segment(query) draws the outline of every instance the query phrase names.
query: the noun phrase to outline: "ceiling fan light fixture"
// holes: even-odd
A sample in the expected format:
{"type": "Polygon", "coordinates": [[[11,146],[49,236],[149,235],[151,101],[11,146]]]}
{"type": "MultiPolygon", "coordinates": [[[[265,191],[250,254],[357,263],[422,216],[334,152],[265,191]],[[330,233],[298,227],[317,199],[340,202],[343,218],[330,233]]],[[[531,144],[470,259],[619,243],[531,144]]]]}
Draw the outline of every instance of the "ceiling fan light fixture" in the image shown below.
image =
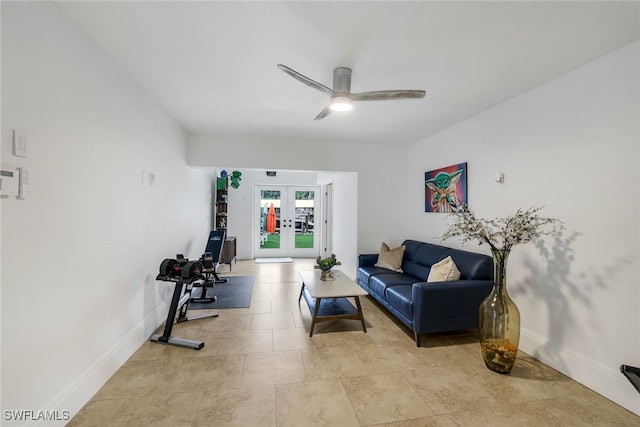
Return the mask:
{"type": "Polygon", "coordinates": [[[330,109],[333,111],[349,111],[353,109],[353,101],[350,97],[346,96],[335,96],[331,98],[330,105],[330,109]]]}
{"type": "Polygon", "coordinates": [[[330,97],[329,104],[316,116],[314,120],[319,120],[329,115],[334,111],[349,111],[353,109],[353,103],[356,101],[371,101],[424,98],[426,93],[424,90],[390,90],[372,91],[356,93],[351,93],[351,81],[352,69],[345,67],[339,67],[334,69],[333,89],[319,83],[282,64],[278,64],[278,68],[293,78],[306,85],[322,92],[330,97]]]}

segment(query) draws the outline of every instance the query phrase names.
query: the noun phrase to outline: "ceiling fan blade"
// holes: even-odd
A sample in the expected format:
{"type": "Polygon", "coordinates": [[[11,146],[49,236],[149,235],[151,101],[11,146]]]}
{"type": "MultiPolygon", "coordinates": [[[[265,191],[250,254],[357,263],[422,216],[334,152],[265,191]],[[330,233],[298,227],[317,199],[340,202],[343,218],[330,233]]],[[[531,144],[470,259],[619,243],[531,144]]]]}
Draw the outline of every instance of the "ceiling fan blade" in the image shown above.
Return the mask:
{"type": "Polygon", "coordinates": [[[323,109],[315,118],[314,120],[319,120],[329,115],[332,111],[329,105],[323,109]]]}
{"type": "Polygon", "coordinates": [[[333,96],[333,90],[305,76],[286,66],[282,64],[278,64],[277,67],[292,77],[306,85],[316,89],[330,96],[333,96]]]}
{"type": "Polygon", "coordinates": [[[383,91],[376,91],[357,93],[353,93],[350,95],[353,101],[361,101],[384,100],[411,99],[424,98],[426,93],[425,91],[421,90],[385,90],[383,91]]]}

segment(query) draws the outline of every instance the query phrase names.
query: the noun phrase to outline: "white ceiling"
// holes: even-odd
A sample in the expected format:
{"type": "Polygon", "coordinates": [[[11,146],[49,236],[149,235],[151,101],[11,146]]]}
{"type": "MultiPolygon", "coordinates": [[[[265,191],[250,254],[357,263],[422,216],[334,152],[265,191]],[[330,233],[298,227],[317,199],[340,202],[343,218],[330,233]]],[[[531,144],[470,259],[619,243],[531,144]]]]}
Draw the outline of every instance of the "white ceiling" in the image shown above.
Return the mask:
{"type": "Polygon", "coordinates": [[[307,140],[327,139],[390,144],[409,144],[526,91],[640,38],[640,2],[480,2],[410,2],[356,2],[262,1],[255,2],[183,1],[145,2],[73,2],[55,1],[60,10],[99,46],[180,124],[193,133],[256,135],[307,140]],[[357,103],[351,113],[335,113],[320,121],[312,120],[327,104],[329,97],[291,78],[276,67],[279,62],[331,88],[333,68],[344,65],[353,69],[352,92],[394,89],[422,89],[428,91],[425,99],[357,103]]]}

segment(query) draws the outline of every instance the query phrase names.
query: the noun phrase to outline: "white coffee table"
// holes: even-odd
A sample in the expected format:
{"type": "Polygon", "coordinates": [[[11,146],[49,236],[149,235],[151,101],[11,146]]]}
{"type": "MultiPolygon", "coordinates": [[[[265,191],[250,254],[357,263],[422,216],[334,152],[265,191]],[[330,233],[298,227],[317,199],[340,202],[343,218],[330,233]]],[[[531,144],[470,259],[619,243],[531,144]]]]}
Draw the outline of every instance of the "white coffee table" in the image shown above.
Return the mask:
{"type": "Polygon", "coordinates": [[[360,320],[364,332],[366,333],[366,329],[359,297],[369,295],[366,291],[344,275],[341,271],[335,270],[333,271],[335,279],[332,281],[324,281],[320,280],[320,270],[298,271],[302,281],[299,303],[303,296],[312,314],[312,320],[309,337],[312,336],[315,325],[320,322],[339,319],[347,319],[360,320]],[[347,298],[355,298],[356,308],[351,304],[347,298]]]}

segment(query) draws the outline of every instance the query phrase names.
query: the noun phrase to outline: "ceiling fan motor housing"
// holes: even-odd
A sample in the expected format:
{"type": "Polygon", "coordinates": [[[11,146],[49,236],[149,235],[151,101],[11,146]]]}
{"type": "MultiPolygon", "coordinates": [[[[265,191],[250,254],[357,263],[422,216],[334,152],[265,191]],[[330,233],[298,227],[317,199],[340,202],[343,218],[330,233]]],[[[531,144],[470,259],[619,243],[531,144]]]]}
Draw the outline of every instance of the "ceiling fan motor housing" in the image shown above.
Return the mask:
{"type": "Polygon", "coordinates": [[[351,90],[351,79],[352,69],[345,67],[339,67],[334,69],[333,88],[334,93],[338,95],[341,94],[350,94],[351,90]]]}

